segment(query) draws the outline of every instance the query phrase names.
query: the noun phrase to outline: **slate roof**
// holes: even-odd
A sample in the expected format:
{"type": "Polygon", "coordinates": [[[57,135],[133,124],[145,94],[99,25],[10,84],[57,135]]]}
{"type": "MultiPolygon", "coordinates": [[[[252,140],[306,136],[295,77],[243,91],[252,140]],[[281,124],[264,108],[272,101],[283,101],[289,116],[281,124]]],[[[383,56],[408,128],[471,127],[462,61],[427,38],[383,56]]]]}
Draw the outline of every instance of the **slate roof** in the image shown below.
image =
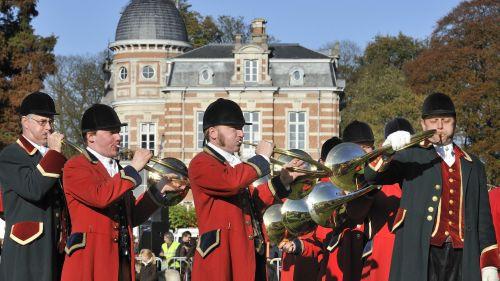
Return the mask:
{"type": "MultiPolygon", "coordinates": [[[[270,58],[285,59],[328,59],[329,57],[325,55],[306,48],[298,44],[285,44],[280,43],[276,44],[270,44],[269,48],[271,52],[270,58]]],[[[190,51],[179,56],[176,58],[191,58],[195,59],[214,58],[234,58],[233,54],[234,44],[209,44],[190,51]]]]}
{"type": "Polygon", "coordinates": [[[125,8],[121,16],[116,30],[115,41],[124,40],[139,40],[143,39],[162,40],[172,40],[188,42],[188,36],[184,22],[178,10],[172,0],[132,0],[125,8]]]}

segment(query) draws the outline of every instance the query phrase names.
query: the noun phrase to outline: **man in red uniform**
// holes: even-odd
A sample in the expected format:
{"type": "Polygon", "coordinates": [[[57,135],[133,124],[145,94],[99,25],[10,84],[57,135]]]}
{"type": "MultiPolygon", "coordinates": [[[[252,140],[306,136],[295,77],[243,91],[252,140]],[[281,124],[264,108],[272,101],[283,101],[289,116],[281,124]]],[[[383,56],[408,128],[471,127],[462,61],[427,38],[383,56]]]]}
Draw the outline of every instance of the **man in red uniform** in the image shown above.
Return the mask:
{"type": "Polygon", "coordinates": [[[128,167],[122,168],[114,158],[118,155],[120,140],[120,126],[126,125],[121,123],[115,111],[107,105],[95,104],[85,111],[81,125],[83,137],[87,146],[85,153],[74,157],[67,162],[64,168],[64,189],[72,223],[72,231],[65,250],[66,254],[62,275],[62,281],[99,281],[118,280],[122,281],[135,280],[135,264],[132,228],[144,222],[160,206],[155,202],[160,202],[162,192],[168,189],[173,190],[180,187],[168,181],[161,191],[151,188],[136,200],[131,191],[141,183],[140,172],[152,156],[151,152],[146,149],[140,149],[136,151],[128,167]]]}
{"type": "MultiPolygon", "coordinates": [[[[496,186],[494,186],[489,189],[489,199],[490,203],[493,222],[495,230],[497,243],[500,241],[500,187],[496,186]]],[[[500,255],[500,250],[499,253],[500,255]]]]}
{"type": "MultiPolygon", "coordinates": [[[[242,281],[265,280],[265,243],[261,223],[263,210],[275,201],[276,197],[286,197],[288,191],[285,187],[301,174],[287,172],[285,168],[279,176],[255,188],[249,185],[257,179],[270,173],[270,165],[267,159],[272,154],[273,144],[262,140],[255,151],[257,155],[243,162],[234,153],[239,151],[243,138],[242,128],[246,124],[241,109],[234,101],[219,99],[208,106],[203,118],[206,146],[191,162],[189,168],[189,177],[194,199],[200,236],[194,259],[192,277],[192,281],[224,281],[229,280],[242,281]]],[[[292,160],[297,165],[301,165],[300,161],[292,160]]]]}
{"type": "MultiPolygon", "coordinates": [[[[363,261],[364,248],[366,243],[371,237],[369,222],[366,218],[374,197],[370,194],[352,201],[347,204],[347,214],[348,218],[345,224],[337,229],[331,229],[318,226],[314,234],[315,241],[297,239],[281,246],[285,252],[293,253],[297,255],[319,257],[323,256],[318,280],[329,281],[352,281],[361,280],[363,261]]],[[[343,141],[352,142],[358,144],[367,152],[373,151],[374,139],[373,133],[369,125],[363,122],[357,121],[353,121],[343,130],[343,141]]]]}
{"type": "MultiPolygon", "coordinates": [[[[395,215],[399,206],[401,191],[398,183],[390,185],[383,185],[380,191],[374,195],[374,199],[372,207],[370,211],[370,218],[372,222],[372,231],[373,239],[369,242],[367,247],[363,271],[362,280],[369,280],[373,281],[384,280],[388,280],[389,276],[394,240],[394,234],[391,232],[395,215]]],[[[386,139],[391,133],[398,131],[405,131],[414,134],[414,130],[409,121],[403,118],[395,118],[386,124],[384,131],[384,135],[386,139]]]]}

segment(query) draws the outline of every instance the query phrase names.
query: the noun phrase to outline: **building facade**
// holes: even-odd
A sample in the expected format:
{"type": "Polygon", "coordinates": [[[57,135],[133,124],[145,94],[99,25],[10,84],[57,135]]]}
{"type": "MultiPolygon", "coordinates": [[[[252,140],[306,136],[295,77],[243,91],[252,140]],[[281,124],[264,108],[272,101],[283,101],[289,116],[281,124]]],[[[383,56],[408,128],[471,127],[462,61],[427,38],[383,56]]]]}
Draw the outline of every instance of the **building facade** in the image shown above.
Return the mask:
{"type": "MultiPolygon", "coordinates": [[[[209,104],[220,97],[233,100],[239,104],[244,112],[246,121],[254,124],[244,127],[246,141],[256,142],[261,139],[272,140],[278,147],[287,149],[298,148],[306,151],[315,159],[319,158],[321,144],[328,138],[339,135],[340,107],[345,82],[337,78],[338,56],[326,56],[297,44],[268,43],[265,19],[252,20],[251,40],[242,43],[240,36],[236,36],[234,44],[210,44],[193,50],[189,42],[185,25],[179,12],[172,0],[133,0],[124,9],[117,27],[115,41],[108,46],[114,56],[109,67],[110,76],[107,93],[102,101],[113,106],[123,121],[129,124],[122,129],[122,146],[129,148],[141,147],[150,149],[160,157],[175,157],[187,163],[203,148],[202,120],[204,111],[209,104]]],[[[241,153],[244,158],[253,154],[252,147],[244,146],[241,153]]]]}

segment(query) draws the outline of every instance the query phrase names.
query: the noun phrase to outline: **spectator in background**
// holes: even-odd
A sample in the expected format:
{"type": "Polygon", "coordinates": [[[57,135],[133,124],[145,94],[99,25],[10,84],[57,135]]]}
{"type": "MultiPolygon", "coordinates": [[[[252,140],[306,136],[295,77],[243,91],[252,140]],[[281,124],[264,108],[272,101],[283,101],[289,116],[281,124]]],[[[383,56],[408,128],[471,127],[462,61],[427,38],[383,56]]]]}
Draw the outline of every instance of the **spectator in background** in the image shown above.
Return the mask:
{"type": "Polygon", "coordinates": [[[166,242],[161,245],[162,251],[159,256],[163,256],[165,258],[166,264],[168,268],[173,268],[178,269],[180,265],[179,264],[178,262],[175,262],[171,259],[176,256],[176,253],[177,249],[180,245],[180,243],[176,241],[174,241],[174,237],[172,233],[168,232],[164,234],[164,242],[166,242]]]}
{"type": "Polygon", "coordinates": [[[155,257],[151,250],[147,249],[142,249],[139,256],[141,261],[141,268],[139,272],[136,277],[136,281],[158,281],[158,272],[155,260],[155,257]]]}
{"type": "Polygon", "coordinates": [[[178,257],[182,257],[186,258],[186,262],[180,262],[181,274],[183,277],[186,275],[190,276],[190,268],[188,265],[188,263],[190,259],[194,254],[194,246],[191,242],[191,238],[192,234],[188,231],[184,231],[180,239],[180,244],[178,248],[177,247],[176,256],[178,257]]]}

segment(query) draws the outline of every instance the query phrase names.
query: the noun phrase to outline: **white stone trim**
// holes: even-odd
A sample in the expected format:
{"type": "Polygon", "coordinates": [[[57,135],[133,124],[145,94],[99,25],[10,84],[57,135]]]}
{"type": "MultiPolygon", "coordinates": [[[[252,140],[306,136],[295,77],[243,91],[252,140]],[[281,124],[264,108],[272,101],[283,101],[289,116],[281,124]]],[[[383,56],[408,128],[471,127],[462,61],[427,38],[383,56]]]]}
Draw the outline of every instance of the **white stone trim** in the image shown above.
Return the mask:
{"type": "Polygon", "coordinates": [[[120,47],[118,46],[135,45],[169,45],[185,47],[191,48],[192,47],[189,43],[181,41],[173,40],[166,40],[146,39],[143,39],[139,40],[121,40],[109,43],[109,48],[120,47]]]}

